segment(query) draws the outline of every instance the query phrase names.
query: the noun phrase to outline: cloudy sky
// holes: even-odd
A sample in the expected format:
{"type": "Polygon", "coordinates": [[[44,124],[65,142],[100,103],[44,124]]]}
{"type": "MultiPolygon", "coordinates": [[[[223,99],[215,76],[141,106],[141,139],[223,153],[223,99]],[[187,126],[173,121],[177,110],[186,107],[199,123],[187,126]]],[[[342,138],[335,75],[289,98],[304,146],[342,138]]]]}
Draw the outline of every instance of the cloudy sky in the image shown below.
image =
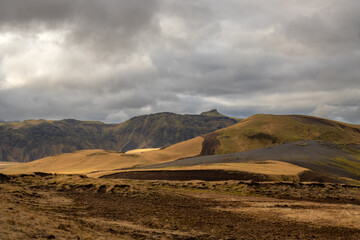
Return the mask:
{"type": "Polygon", "coordinates": [[[20,120],[33,118],[56,119],[69,118],[99,120],[107,122],[119,122],[136,115],[168,111],[179,113],[198,113],[214,108],[225,114],[244,117],[257,113],[291,114],[296,113],[307,114],[360,124],[360,0],[197,0],[0,0],[0,120],[20,120]]]}

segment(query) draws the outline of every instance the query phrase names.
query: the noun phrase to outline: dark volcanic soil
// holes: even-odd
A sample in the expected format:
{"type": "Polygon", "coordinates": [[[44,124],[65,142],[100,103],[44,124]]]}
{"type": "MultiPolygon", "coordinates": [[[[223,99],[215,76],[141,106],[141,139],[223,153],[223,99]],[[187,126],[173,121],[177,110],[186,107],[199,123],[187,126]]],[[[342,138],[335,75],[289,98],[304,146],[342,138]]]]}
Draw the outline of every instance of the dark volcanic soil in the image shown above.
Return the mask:
{"type": "MultiPolygon", "coordinates": [[[[167,193],[150,193],[146,196],[141,195],[130,197],[124,197],[121,195],[98,195],[84,193],[74,195],[75,202],[80,206],[86,203],[88,214],[92,216],[117,220],[124,220],[154,228],[160,229],[165,227],[171,230],[176,230],[182,232],[193,232],[192,238],[173,235],[172,238],[185,239],[247,239],[251,238],[258,239],[298,239],[321,238],[329,239],[334,238],[340,238],[345,235],[350,236],[360,236],[360,231],[333,227],[318,227],[291,222],[286,222],[275,219],[267,219],[260,217],[253,216],[247,213],[238,214],[230,212],[220,211],[212,209],[219,205],[219,202],[211,200],[178,195],[171,195],[167,193]]],[[[225,202],[220,205],[225,208],[229,205],[234,208],[237,203],[227,203],[225,202]]]]}
{"type": "Polygon", "coordinates": [[[0,231],[1,239],[169,239],[360,239],[360,224],[352,222],[360,212],[360,188],[345,188],[340,185],[300,185],[296,186],[271,184],[251,186],[236,181],[220,182],[204,182],[194,181],[182,182],[93,179],[76,176],[47,176],[36,175],[32,176],[12,177],[0,183],[0,231]],[[300,215],[295,218],[287,215],[290,211],[300,215]],[[307,202],[284,199],[309,200],[307,202]],[[346,215],[350,210],[354,216],[346,215]],[[330,214],[335,214],[335,218],[330,214]]]}
{"type": "Polygon", "coordinates": [[[202,145],[202,152],[201,150],[200,156],[211,155],[215,154],[215,153],[217,149],[220,144],[219,140],[217,138],[218,134],[216,133],[211,133],[203,136],[204,139],[202,145]]]}
{"type": "MultiPolygon", "coordinates": [[[[222,170],[151,170],[149,171],[137,171],[119,172],[107,175],[102,176],[99,178],[116,179],[128,179],[151,180],[185,181],[195,180],[212,181],[239,180],[249,180],[259,182],[273,181],[273,179],[270,175],[254,173],[238,171],[222,170]]],[[[310,182],[333,183],[345,183],[347,182],[340,179],[336,179],[311,171],[304,171],[298,175],[299,179],[298,178],[299,182],[310,182]]],[[[281,176],[284,181],[294,181],[293,177],[284,175],[285,176],[281,176]]]]}
{"type": "Polygon", "coordinates": [[[161,170],[159,171],[141,171],[121,172],[113,174],[103,176],[102,178],[118,179],[130,179],[153,180],[174,180],[181,181],[198,180],[211,181],[234,180],[245,180],[264,181],[268,181],[270,180],[267,175],[236,171],[210,170],[161,170]]]}

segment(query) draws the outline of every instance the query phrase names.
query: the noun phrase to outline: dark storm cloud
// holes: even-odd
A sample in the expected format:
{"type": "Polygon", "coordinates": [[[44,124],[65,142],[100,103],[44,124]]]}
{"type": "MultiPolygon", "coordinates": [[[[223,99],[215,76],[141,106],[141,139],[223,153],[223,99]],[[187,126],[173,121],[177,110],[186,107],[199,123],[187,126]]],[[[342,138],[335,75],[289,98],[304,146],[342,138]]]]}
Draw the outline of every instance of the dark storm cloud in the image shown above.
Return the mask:
{"type": "Polygon", "coordinates": [[[65,0],[59,1],[37,0],[30,0],[26,1],[22,0],[13,0],[9,1],[3,0],[0,3],[0,22],[2,26],[7,26],[15,28],[23,28],[27,26],[31,23],[36,22],[40,23],[44,25],[48,25],[52,23],[57,22],[63,23],[63,20],[72,15],[72,5],[77,1],[65,0]]]}
{"type": "Polygon", "coordinates": [[[94,56],[105,53],[110,53],[114,54],[118,50],[125,50],[133,46],[133,43],[138,43],[136,37],[145,36],[147,31],[156,31],[152,25],[152,20],[158,4],[153,0],[142,1],[122,0],[104,0],[100,1],[94,0],[63,0],[59,1],[39,0],[12,0],[12,1],[0,1],[0,24],[5,30],[34,32],[48,29],[53,30],[67,30],[67,43],[79,47],[90,47],[94,56]]]}
{"type": "Polygon", "coordinates": [[[258,112],[273,113],[301,113],[360,123],[359,109],[360,101],[360,18],[358,12],[360,5],[358,0],[308,0],[302,1],[292,0],[250,1],[228,0],[224,1],[206,0],[191,1],[145,0],[52,0],[0,0],[0,118],[6,120],[33,118],[68,118],[91,119],[117,122],[136,115],[162,111],[185,113],[196,113],[217,107],[221,112],[244,117],[258,112]]]}

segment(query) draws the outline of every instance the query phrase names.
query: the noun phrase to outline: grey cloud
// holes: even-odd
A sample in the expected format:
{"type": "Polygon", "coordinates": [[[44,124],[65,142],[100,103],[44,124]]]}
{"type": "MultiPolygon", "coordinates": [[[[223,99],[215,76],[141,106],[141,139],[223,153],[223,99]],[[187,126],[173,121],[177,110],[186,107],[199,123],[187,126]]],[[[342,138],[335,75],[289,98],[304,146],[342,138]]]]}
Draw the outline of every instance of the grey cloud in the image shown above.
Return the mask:
{"type": "Polygon", "coordinates": [[[315,110],[311,113],[314,115],[321,117],[325,117],[334,119],[340,121],[349,121],[355,123],[360,124],[359,117],[360,113],[360,109],[359,105],[355,106],[347,106],[337,105],[327,104],[324,104],[317,106],[315,110]]]}
{"type": "Polygon", "coordinates": [[[360,88],[359,81],[360,52],[359,48],[360,32],[359,2],[355,0],[345,0],[340,3],[335,0],[298,1],[294,0],[248,1],[229,0],[225,1],[206,0],[190,1],[145,0],[141,1],[127,0],[65,0],[59,1],[37,0],[0,1],[0,118],[6,120],[30,118],[72,118],[101,120],[114,122],[124,120],[135,115],[154,112],[169,111],[183,113],[198,113],[215,107],[224,113],[243,117],[256,113],[293,113],[310,114],[359,123],[360,88]]]}
{"type": "MultiPolygon", "coordinates": [[[[121,0],[123,1],[111,0],[102,1],[92,0],[90,1],[79,1],[74,15],[74,20],[73,33],[70,37],[70,41],[76,44],[83,45],[96,49],[98,54],[102,52],[113,55],[122,53],[123,52],[128,53],[135,50],[134,47],[137,47],[137,44],[146,43],[146,38],[152,38],[149,34],[157,31],[156,26],[153,21],[157,7],[156,1],[152,0],[143,1],[121,0]]],[[[123,54],[119,57],[125,57],[123,54]]]]}
{"type": "Polygon", "coordinates": [[[311,48],[314,51],[322,51],[322,53],[337,54],[341,55],[345,53],[349,53],[351,54],[360,49],[360,18],[358,14],[358,9],[360,9],[360,2],[352,0],[345,0],[341,2],[337,1],[331,4],[310,16],[299,16],[285,26],[285,31],[288,36],[295,39],[311,48]]]}
{"type": "Polygon", "coordinates": [[[20,27],[20,28],[28,26],[30,22],[31,23],[35,22],[47,25],[51,24],[55,22],[61,22],[65,19],[72,14],[72,6],[75,1],[67,0],[58,1],[36,0],[14,0],[10,1],[2,0],[0,3],[0,24],[3,26],[7,26],[15,28],[20,27]]]}

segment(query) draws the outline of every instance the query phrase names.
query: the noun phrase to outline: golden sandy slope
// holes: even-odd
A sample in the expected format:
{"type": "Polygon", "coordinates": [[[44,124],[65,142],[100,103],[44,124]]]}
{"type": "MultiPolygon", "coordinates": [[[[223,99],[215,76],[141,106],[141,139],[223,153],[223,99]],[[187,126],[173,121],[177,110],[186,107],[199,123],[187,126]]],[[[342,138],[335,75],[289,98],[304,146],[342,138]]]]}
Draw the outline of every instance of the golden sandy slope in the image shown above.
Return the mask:
{"type": "Polygon", "coordinates": [[[1,170],[0,171],[7,174],[13,174],[39,172],[64,173],[71,174],[69,173],[86,174],[93,172],[103,171],[147,165],[159,163],[167,161],[172,161],[181,158],[196,156],[200,154],[202,147],[203,137],[196,137],[196,138],[173,145],[165,149],[145,152],[141,154],[126,154],[118,152],[97,149],[93,150],[85,150],[43,158],[32,162],[21,164],[1,170]]]}
{"type": "MultiPolygon", "coordinates": [[[[265,161],[242,163],[227,163],[205,164],[192,166],[168,167],[155,169],[143,169],[144,171],[155,170],[227,170],[248,172],[255,173],[273,175],[296,175],[309,169],[305,168],[285,162],[269,160],[270,161],[265,161]]],[[[127,171],[134,171],[134,169],[130,169],[132,170],[127,171]]]]}
{"type": "Polygon", "coordinates": [[[8,168],[15,165],[19,164],[21,163],[13,162],[4,162],[0,161],[0,169],[3,169],[8,168]]]}

